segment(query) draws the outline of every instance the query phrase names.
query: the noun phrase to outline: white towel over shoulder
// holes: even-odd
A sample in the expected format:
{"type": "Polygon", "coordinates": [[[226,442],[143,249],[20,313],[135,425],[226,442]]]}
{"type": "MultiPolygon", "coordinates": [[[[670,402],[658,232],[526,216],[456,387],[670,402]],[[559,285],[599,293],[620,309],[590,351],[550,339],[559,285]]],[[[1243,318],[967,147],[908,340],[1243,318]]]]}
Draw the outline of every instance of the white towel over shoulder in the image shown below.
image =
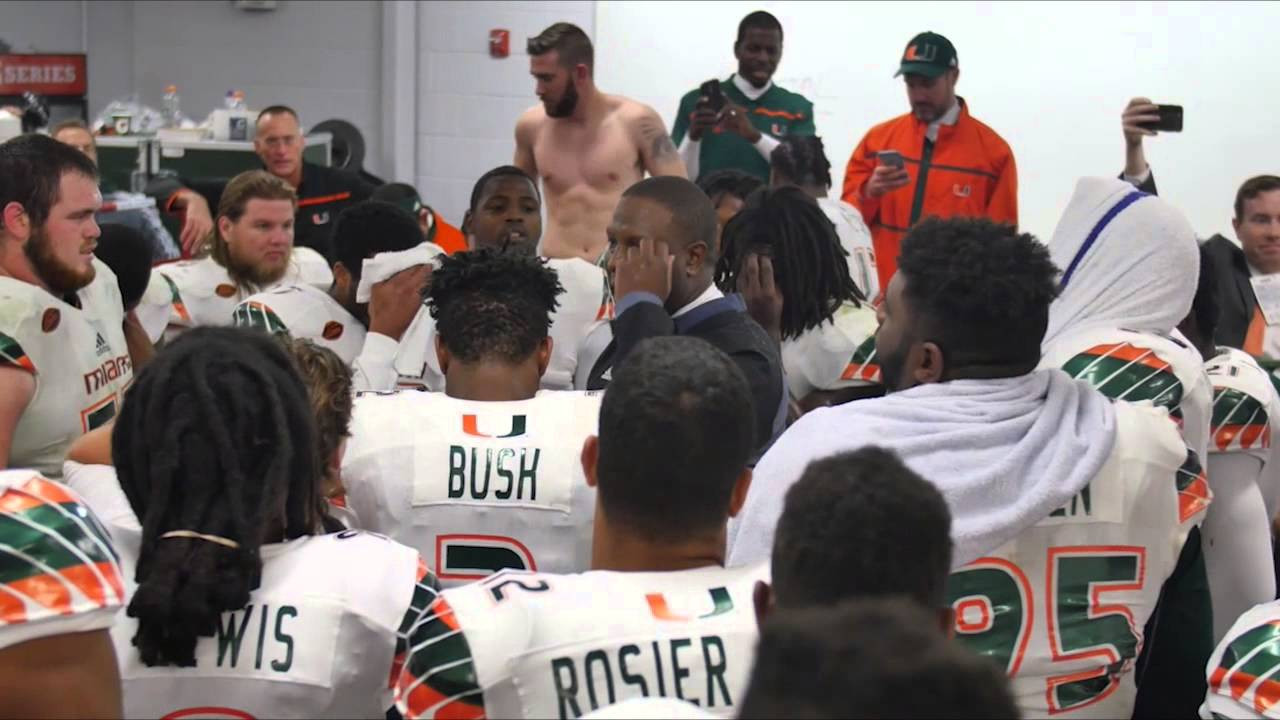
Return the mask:
{"type": "Polygon", "coordinates": [[[867,446],[880,446],[897,452],[905,464],[940,489],[952,513],[953,567],[961,566],[1004,544],[1067,502],[1095,476],[1110,454],[1115,440],[1115,410],[1103,395],[1058,370],[1045,370],[1014,378],[990,380],[962,380],[924,385],[890,395],[812,411],[785,432],[757,465],[745,507],[729,528],[729,564],[735,566],[769,559],[786,492],[801,476],[809,462],[867,446]]]}

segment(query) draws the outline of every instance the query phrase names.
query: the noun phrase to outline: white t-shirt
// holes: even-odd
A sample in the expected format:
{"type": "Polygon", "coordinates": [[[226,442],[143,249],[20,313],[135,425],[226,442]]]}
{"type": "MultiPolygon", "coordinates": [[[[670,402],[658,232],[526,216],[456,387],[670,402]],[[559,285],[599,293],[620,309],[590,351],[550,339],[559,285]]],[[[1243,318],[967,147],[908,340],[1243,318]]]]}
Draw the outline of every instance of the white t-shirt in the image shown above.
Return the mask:
{"type": "Polygon", "coordinates": [[[878,368],[869,372],[867,367],[875,353],[875,334],[878,328],[875,310],[867,303],[856,305],[846,302],[836,311],[831,322],[805,332],[800,337],[782,342],[782,358],[784,371],[791,395],[797,401],[816,390],[833,390],[847,387],[876,384],[879,380],[878,368]]]}
{"type": "MultiPolygon", "coordinates": [[[[236,306],[250,295],[284,285],[304,283],[326,290],[332,283],[332,273],[325,258],[311,248],[295,247],[292,252],[290,265],[280,280],[268,286],[252,289],[237,285],[225,268],[210,257],[167,264],[156,267],[155,271],[171,281],[171,289],[168,337],[190,327],[210,326],[222,327],[232,325],[232,316],[236,306]]],[[[144,301],[151,296],[144,293],[144,301]]]]}
{"type": "Polygon", "coordinates": [[[96,279],[76,293],[80,307],[73,306],[37,286],[8,277],[0,277],[0,363],[32,373],[35,379],[36,391],[15,427],[9,454],[9,467],[32,467],[52,479],[60,478],[67,448],[74,439],[114,417],[126,388],[132,383],[132,365],[123,334],[124,313],[116,277],[105,264],[95,259],[96,279]]]}
{"type": "Polygon", "coordinates": [[[584,440],[596,432],[601,394],[544,390],[528,401],[480,402],[451,398],[443,393],[408,392],[361,395],[356,402],[341,471],[348,504],[366,528],[407,544],[429,558],[444,587],[476,580],[506,567],[553,572],[577,572],[589,567],[595,491],[587,485],[580,461],[584,440]]]}
{"type": "Polygon", "coordinates": [[[717,566],[674,572],[633,573],[594,571],[573,575],[503,571],[483,581],[445,591],[410,636],[411,652],[396,689],[397,707],[407,718],[480,716],[508,718],[574,717],[635,697],[672,697],[692,702],[719,717],[732,717],[745,692],[758,636],[752,596],[756,582],[769,579],[766,565],[727,569],[717,566]]]}
{"type": "Polygon", "coordinates": [[[0,477],[0,550],[4,557],[4,592],[0,594],[0,649],[41,638],[111,628],[120,609],[125,603],[124,582],[109,533],[75,493],[67,486],[46,479],[34,470],[0,470],[0,477]]]}
{"type": "Polygon", "coordinates": [[[848,255],[847,260],[850,274],[858,288],[862,290],[868,301],[874,301],[880,292],[876,263],[871,234],[859,210],[850,204],[838,198],[825,197],[817,199],[817,203],[835,227],[842,247],[848,255]]]}
{"type": "Polygon", "coordinates": [[[953,572],[947,589],[956,616],[955,639],[968,648],[997,661],[1010,677],[1011,689],[1025,717],[1117,718],[1130,716],[1137,696],[1132,668],[1143,643],[1143,629],[1153,611],[1164,582],[1174,571],[1188,533],[1202,518],[1210,497],[1204,472],[1165,422],[1152,423],[1147,412],[1120,404],[1116,408],[1116,438],[1112,453],[1094,479],[1070,502],[995,551],[953,572]]]}

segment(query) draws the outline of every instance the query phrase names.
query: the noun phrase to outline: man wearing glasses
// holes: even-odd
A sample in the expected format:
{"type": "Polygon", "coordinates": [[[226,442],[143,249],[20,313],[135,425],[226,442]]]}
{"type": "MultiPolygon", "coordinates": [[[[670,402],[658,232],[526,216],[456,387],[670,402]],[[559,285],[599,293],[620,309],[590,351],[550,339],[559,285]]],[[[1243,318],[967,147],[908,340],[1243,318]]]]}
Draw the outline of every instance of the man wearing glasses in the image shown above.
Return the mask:
{"type": "Polygon", "coordinates": [[[273,105],[261,111],[257,117],[254,147],[266,170],[290,184],[298,194],[295,226],[295,246],[312,248],[323,255],[332,263],[334,259],[331,238],[332,226],[338,215],[346,207],[369,198],[375,188],[354,172],[305,162],[302,156],[305,143],[296,111],[284,105],[273,105]]]}

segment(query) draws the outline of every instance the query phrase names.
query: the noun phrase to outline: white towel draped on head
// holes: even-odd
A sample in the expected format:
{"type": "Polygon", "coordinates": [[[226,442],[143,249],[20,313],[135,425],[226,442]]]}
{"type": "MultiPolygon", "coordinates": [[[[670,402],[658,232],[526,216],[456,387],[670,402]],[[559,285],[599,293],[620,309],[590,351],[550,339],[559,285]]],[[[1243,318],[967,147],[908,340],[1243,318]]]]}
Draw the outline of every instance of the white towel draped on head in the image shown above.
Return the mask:
{"type": "Polygon", "coordinates": [[[1199,253],[1194,231],[1183,214],[1164,200],[1139,192],[1126,181],[1104,178],[1082,178],[1048,243],[1052,259],[1063,273],[1061,294],[1052,305],[1044,347],[1064,333],[1087,327],[1118,328],[1164,334],[1170,333],[1190,311],[1199,275],[1199,253]]]}
{"type": "Polygon", "coordinates": [[[729,564],[736,566],[768,559],[787,490],[797,481],[810,461],[869,446],[880,446],[897,452],[907,466],[940,489],[952,513],[953,567],[959,567],[996,549],[1068,502],[1097,474],[1111,453],[1115,436],[1115,409],[1105,397],[1059,370],[1043,370],[1019,377],[991,380],[962,380],[924,385],[883,397],[810,412],[784,433],[756,467],[745,507],[729,528],[729,564]]]}

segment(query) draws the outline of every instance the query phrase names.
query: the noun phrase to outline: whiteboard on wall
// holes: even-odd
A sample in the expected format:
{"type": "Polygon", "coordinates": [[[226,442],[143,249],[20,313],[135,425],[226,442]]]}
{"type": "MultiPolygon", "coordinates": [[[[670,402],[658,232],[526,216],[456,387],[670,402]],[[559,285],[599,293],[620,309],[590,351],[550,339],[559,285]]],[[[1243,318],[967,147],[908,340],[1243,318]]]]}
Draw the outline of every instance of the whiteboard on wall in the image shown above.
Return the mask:
{"type": "Polygon", "coordinates": [[[929,2],[648,2],[607,0],[596,3],[596,79],[599,88],[650,103],[671,125],[681,95],[711,77],[725,77],[737,67],[731,50],[739,20],[750,11],[764,9],[779,17],[784,29],[784,52],[775,81],[815,102],[816,123],[832,163],[833,191],[838,193],[849,154],[868,128],[908,110],[903,81],[892,77],[908,39],[927,29],[946,35],[956,45],[961,72],[957,90],[976,116],[999,132],[1013,148],[1018,166],[1021,228],[1047,240],[1079,176],[1117,174],[1122,170],[1125,150],[1118,117],[1130,98],[1137,95],[1185,107],[1185,132],[1147,140],[1147,153],[1162,195],[1182,209],[1202,238],[1220,232],[1233,237],[1230,226],[1235,191],[1244,179],[1262,173],[1280,174],[1280,64],[1274,60],[1275,28],[1280,25],[1280,3],[1172,2],[1165,3],[929,2]]]}

